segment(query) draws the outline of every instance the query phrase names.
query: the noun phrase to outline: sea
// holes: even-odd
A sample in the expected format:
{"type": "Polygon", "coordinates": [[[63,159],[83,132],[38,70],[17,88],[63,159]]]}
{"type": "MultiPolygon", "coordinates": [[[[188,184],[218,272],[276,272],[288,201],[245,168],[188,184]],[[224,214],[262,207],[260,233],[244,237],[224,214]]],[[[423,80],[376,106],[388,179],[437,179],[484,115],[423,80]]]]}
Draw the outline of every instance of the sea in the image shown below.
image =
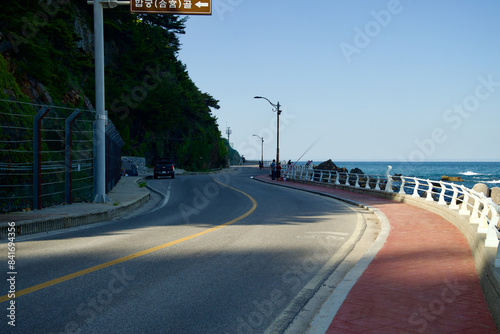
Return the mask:
{"type": "MultiPolygon", "coordinates": [[[[465,182],[455,182],[461,184],[470,189],[477,183],[484,183],[490,187],[500,187],[500,162],[403,162],[399,161],[395,162],[334,161],[333,161],[338,168],[346,167],[350,172],[351,169],[358,168],[362,170],[364,174],[377,175],[385,176],[389,166],[393,166],[390,172],[391,175],[399,174],[406,176],[439,181],[443,175],[450,176],[460,176],[465,182]]],[[[312,165],[319,165],[322,161],[313,161],[312,165]]],[[[305,161],[298,164],[305,164],[308,162],[305,161]]]]}

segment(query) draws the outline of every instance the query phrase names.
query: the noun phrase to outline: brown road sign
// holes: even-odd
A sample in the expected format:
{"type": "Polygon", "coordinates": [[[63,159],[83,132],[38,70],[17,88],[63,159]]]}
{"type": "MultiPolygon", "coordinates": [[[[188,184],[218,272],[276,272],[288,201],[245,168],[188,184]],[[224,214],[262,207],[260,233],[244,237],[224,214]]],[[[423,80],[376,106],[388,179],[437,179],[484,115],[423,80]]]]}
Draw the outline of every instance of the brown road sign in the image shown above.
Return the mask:
{"type": "Polygon", "coordinates": [[[212,15],[212,0],[130,0],[131,13],[162,14],[196,15],[212,15]]]}

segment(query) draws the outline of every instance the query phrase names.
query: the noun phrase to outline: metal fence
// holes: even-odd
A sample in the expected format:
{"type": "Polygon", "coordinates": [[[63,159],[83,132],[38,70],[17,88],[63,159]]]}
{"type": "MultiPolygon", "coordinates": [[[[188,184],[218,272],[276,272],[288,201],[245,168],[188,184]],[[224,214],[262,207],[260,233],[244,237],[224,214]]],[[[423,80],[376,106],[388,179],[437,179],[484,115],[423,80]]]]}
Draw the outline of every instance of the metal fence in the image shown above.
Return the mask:
{"type": "MultiPolygon", "coordinates": [[[[95,115],[94,111],[59,107],[37,105],[23,102],[0,100],[0,212],[18,211],[28,209],[39,209],[50,206],[65,203],[92,201],[94,197],[94,165],[93,126],[95,115]]],[[[107,191],[111,190],[117,181],[117,167],[123,141],[112,124],[108,124],[117,132],[105,140],[113,153],[108,166],[112,166],[113,170],[108,176],[114,179],[107,191]]]]}
{"type": "Polygon", "coordinates": [[[115,126],[110,122],[106,127],[106,192],[107,193],[112,190],[121,178],[121,148],[125,145],[115,126]]]}
{"type": "MultiPolygon", "coordinates": [[[[255,164],[253,165],[258,165],[260,162],[260,160],[247,160],[246,159],[245,164],[250,165],[255,164]]],[[[263,163],[263,167],[265,168],[269,168],[272,162],[271,160],[264,160],[263,163]]]]}

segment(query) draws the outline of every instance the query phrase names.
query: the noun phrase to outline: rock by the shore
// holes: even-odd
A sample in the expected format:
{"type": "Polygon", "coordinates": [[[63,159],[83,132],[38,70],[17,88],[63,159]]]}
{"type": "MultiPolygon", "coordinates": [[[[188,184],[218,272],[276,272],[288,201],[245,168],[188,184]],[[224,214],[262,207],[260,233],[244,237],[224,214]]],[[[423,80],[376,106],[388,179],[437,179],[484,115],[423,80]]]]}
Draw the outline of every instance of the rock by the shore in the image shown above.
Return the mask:
{"type": "Polygon", "coordinates": [[[478,183],[474,185],[472,189],[473,190],[479,193],[483,193],[486,197],[490,197],[490,191],[489,186],[483,183],[478,183]]]}
{"type": "Polygon", "coordinates": [[[353,174],[364,174],[364,173],[361,169],[357,168],[353,168],[355,169],[351,169],[350,173],[353,174]]]}
{"type": "Polygon", "coordinates": [[[490,190],[490,196],[494,203],[498,205],[500,205],[500,187],[492,187],[490,190]]]}
{"type": "MultiPolygon", "coordinates": [[[[487,197],[489,197],[490,191],[489,187],[486,184],[482,183],[478,183],[473,186],[472,190],[476,191],[478,193],[482,193],[487,197]]],[[[469,198],[468,204],[471,209],[474,205],[475,201],[473,198],[469,198]]]]}
{"type": "Polygon", "coordinates": [[[338,171],[339,169],[331,159],[321,163],[317,166],[314,167],[314,169],[325,170],[329,170],[338,171]]]}
{"type": "Polygon", "coordinates": [[[441,181],[454,182],[464,182],[464,180],[459,176],[450,176],[444,175],[441,177],[441,181]]]}
{"type": "MultiPolygon", "coordinates": [[[[341,168],[337,166],[336,165],[331,159],[328,160],[323,162],[316,166],[314,166],[314,169],[323,170],[336,171],[340,173],[341,174],[345,174],[350,173],[348,169],[344,167],[341,168]]],[[[351,174],[365,174],[359,168],[355,168],[350,171],[351,174]]]]}

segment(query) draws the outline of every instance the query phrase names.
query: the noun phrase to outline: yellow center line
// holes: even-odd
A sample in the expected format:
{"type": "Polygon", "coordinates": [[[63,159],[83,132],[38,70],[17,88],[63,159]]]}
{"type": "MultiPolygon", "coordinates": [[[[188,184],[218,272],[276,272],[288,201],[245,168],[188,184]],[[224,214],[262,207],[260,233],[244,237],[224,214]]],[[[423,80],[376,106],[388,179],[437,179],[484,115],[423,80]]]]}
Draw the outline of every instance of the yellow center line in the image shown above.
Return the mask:
{"type": "MultiPolygon", "coordinates": [[[[230,221],[198,233],[148,249],[120,258],[70,274],[21,290],[15,292],[15,298],[58,284],[108,267],[134,259],[181,243],[198,237],[210,233],[227,226],[235,223],[245,218],[254,212],[257,207],[257,202],[249,195],[242,191],[224,184],[214,179],[214,181],[225,187],[226,187],[241,193],[249,198],[252,203],[252,208],[242,215],[230,221]]],[[[0,303],[12,299],[5,295],[0,298],[0,303]]]]}

